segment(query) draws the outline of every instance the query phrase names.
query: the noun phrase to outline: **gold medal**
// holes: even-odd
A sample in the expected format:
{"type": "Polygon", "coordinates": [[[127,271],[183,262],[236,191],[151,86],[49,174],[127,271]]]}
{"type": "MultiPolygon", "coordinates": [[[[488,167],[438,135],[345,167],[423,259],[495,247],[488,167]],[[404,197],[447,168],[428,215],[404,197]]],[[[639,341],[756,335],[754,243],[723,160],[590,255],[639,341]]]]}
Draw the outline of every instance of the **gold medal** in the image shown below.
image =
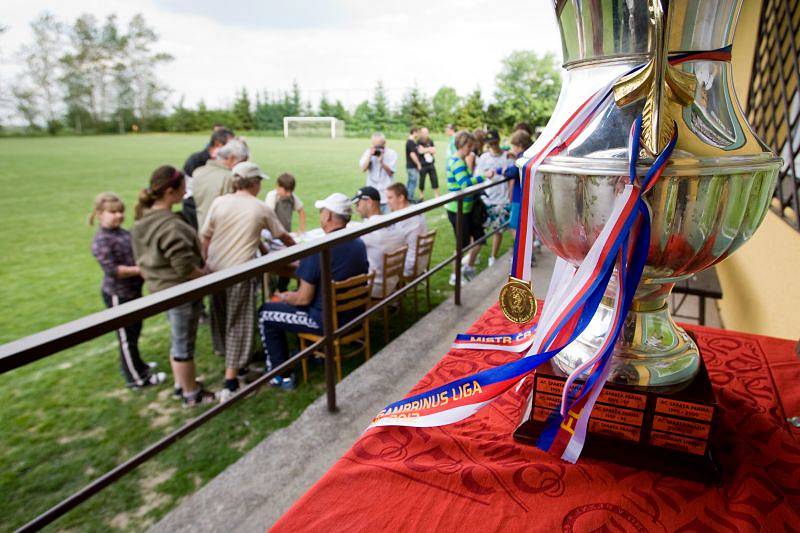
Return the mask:
{"type": "Polygon", "coordinates": [[[499,304],[506,318],[515,323],[527,323],[533,318],[537,311],[537,302],[534,296],[530,283],[518,279],[510,276],[508,281],[501,290],[499,297],[499,304]]]}

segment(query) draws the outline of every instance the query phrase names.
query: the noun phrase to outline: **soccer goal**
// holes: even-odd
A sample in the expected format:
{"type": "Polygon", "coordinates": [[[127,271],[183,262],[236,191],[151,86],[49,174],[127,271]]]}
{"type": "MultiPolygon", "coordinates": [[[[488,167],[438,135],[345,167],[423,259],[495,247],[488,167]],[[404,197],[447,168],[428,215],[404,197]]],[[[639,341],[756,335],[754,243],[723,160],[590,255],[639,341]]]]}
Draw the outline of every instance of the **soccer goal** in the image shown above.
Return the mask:
{"type": "Polygon", "coordinates": [[[334,117],[284,117],[283,121],[284,131],[284,137],[295,136],[321,136],[335,138],[344,136],[345,122],[334,117]]]}

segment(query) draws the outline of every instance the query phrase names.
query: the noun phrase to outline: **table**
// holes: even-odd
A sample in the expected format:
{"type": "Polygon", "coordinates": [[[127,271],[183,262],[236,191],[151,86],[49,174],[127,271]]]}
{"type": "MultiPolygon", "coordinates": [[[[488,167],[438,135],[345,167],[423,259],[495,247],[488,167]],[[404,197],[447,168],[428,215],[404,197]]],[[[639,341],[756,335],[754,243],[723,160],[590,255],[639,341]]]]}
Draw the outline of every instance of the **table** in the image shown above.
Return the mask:
{"type": "MultiPolygon", "coordinates": [[[[370,430],[275,524],[274,531],[460,531],[587,531],[602,528],[612,531],[800,531],[800,431],[785,420],[800,413],[800,362],[794,354],[794,342],[697,326],[685,326],[696,335],[720,405],[721,417],[715,440],[717,457],[723,469],[723,482],[717,487],[609,463],[584,459],[572,466],[535,448],[517,444],[512,438],[528,389],[516,392],[512,389],[470,419],[449,426],[433,428],[384,427],[370,430]]],[[[513,353],[452,350],[416,385],[413,394],[457,378],[513,359],[513,353]]],[[[469,331],[479,333],[496,333],[510,328],[495,305],[469,331]]]]}

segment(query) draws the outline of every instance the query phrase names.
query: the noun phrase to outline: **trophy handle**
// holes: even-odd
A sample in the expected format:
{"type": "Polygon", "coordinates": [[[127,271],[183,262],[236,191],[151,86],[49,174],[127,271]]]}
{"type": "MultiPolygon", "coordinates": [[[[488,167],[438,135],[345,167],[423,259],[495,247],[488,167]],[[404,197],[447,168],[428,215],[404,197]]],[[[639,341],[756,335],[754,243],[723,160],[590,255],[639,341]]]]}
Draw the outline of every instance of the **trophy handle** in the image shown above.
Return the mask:
{"type": "Polygon", "coordinates": [[[667,145],[675,132],[675,123],[674,112],[693,102],[697,82],[694,75],[669,65],[669,39],[671,19],[668,9],[663,7],[660,0],[649,0],[650,26],[650,59],[644,67],[620,79],[614,86],[615,103],[621,108],[643,99],[641,144],[643,151],[639,157],[654,157],[667,145]]]}

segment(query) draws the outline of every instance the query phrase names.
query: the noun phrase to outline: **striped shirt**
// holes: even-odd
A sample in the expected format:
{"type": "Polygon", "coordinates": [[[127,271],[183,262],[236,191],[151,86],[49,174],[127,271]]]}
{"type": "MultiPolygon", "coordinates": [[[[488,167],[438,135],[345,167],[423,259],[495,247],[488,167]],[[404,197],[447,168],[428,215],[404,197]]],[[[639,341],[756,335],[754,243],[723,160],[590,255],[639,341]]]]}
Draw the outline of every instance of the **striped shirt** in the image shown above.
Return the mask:
{"type": "MultiPolygon", "coordinates": [[[[448,192],[458,192],[468,187],[475,185],[484,181],[483,177],[479,175],[470,175],[465,161],[456,154],[448,159],[446,166],[446,173],[448,192]]],[[[471,212],[474,198],[471,196],[463,199],[463,213],[467,213],[471,212]]],[[[457,212],[457,201],[446,203],[445,209],[451,212],[457,212]]]]}

